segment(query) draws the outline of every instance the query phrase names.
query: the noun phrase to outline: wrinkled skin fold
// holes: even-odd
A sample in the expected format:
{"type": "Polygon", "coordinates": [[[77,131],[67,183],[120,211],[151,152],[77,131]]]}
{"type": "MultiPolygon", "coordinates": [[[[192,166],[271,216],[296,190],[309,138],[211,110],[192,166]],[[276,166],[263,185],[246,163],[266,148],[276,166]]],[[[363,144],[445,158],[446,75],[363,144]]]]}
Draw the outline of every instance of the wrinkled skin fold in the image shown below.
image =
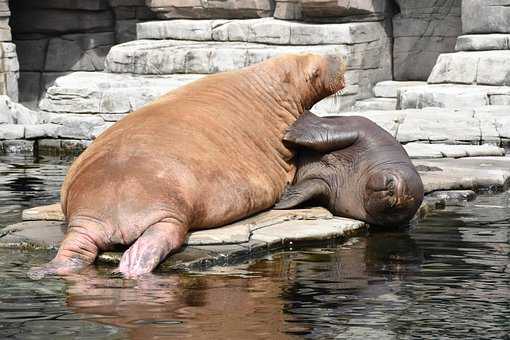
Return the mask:
{"type": "Polygon", "coordinates": [[[243,218],[273,206],[295,174],[295,167],[292,161],[294,154],[281,142],[285,130],[307,109],[320,100],[342,89],[344,85],[345,60],[339,56],[325,56],[310,54],[280,56],[241,70],[211,75],[173,91],[154,102],[134,112],[103,133],[71,166],[61,191],[61,205],[70,227],[55,258],[44,267],[32,269],[29,274],[33,279],[52,274],[66,274],[79,271],[93,263],[99,252],[107,250],[118,244],[128,247],[117,270],[129,277],[136,277],[152,271],[166,256],[181,247],[189,230],[221,226],[243,218]]]}
{"type": "Polygon", "coordinates": [[[284,143],[297,151],[297,173],[293,184],[288,186],[276,206],[277,209],[288,209],[312,201],[323,205],[336,215],[365,221],[373,225],[388,226],[397,226],[405,224],[412,219],[422,202],[424,194],[423,184],[419,175],[404,149],[389,133],[367,118],[355,116],[319,117],[307,110],[287,131],[284,137],[284,143]]]}

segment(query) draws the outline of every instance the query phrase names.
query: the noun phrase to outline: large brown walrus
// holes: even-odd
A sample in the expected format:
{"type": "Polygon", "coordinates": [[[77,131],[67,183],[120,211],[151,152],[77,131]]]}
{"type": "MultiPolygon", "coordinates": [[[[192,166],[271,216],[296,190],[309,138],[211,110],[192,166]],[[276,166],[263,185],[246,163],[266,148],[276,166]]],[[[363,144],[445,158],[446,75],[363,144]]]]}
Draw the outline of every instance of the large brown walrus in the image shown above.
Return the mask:
{"type": "Polygon", "coordinates": [[[353,218],[367,222],[373,225],[390,226],[397,226],[407,223],[414,216],[421,204],[424,197],[424,188],[420,177],[406,152],[399,142],[387,132],[369,119],[358,116],[319,117],[306,110],[288,129],[284,137],[284,143],[289,147],[297,150],[297,171],[293,185],[287,188],[275,208],[280,209],[292,208],[309,201],[313,201],[328,208],[335,215],[353,218]]]}
{"type": "Polygon", "coordinates": [[[173,91],[154,102],[134,112],[103,133],[71,166],[61,190],[61,205],[70,227],[55,258],[43,267],[31,269],[31,277],[41,277],[47,274],[64,274],[77,271],[94,262],[99,252],[118,244],[130,246],[122,257],[118,270],[127,276],[137,276],[151,271],[171,252],[181,247],[189,230],[221,226],[272,207],[296,173],[292,161],[293,153],[283,145],[282,138],[286,129],[307,109],[323,98],[335,93],[344,87],[345,60],[341,57],[302,54],[280,56],[241,70],[211,75],[173,91]]]}

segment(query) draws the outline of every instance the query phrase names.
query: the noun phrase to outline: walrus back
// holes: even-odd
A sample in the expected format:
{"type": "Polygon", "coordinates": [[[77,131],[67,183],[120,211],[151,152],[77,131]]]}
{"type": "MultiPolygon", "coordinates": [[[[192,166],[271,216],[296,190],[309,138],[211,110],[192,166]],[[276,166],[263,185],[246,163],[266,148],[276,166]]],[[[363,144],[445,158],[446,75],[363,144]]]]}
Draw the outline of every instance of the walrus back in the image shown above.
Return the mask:
{"type": "Polygon", "coordinates": [[[172,92],[155,102],[129,115],[104,133],[83,153],[70,170],[62,191],[64,211],[69,219],[81,215],[81,211],[95,209],[94,216],[109,216],[109,223],[120,226],[138,221],[140,215],[158,215],[161,210],[180,215],[179,219],[187,219],[190,228],[205,228],[223,225],[272,206],[294,174],[294,168],[290,161],[292,153],[284,147],[281,141],[284,130],[293,118],[292,114],[278,113],[275,108],[242,95],[246,91],[244,78],[232,79],[220,89],[211,88],[212,83],[217,84],[218,78],[197,83],[172,92]]]}

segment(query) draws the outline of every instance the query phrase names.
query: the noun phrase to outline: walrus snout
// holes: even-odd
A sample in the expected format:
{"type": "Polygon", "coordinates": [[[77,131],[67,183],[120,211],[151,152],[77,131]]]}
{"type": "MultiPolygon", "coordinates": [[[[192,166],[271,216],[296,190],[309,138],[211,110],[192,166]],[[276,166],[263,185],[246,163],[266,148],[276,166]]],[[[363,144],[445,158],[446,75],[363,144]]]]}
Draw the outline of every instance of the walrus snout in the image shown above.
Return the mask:
{"type": "Polygon", "coordinates": [[[365,210],[367,214],[367,218],[371,224],[386,226],[397,226],[405,224],[411,220],[420,206],[424,196],[423,185],[417,173],[411,169],[403,168],[396,172],[380,172],[371,176],[367,182],[365,201],[365,210]]]}
{"type": "Polygon", "coordinates": [[[327,55],[326,58],[328,66],[328,88],[330,93],[333,94],[341,90],[345,87],[345,82],[344,75],[346,71],[347,67],[347,63],[345,57],[341,55],[327,55]]]}

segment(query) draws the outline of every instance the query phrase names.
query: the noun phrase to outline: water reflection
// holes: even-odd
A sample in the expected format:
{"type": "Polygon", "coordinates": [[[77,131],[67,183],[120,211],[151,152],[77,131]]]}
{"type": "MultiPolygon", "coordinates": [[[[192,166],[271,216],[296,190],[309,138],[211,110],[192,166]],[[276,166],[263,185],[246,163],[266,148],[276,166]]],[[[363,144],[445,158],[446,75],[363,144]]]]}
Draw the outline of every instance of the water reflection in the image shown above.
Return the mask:
{"type": "MultiPolygon", "coordinates": [[[[31,281],[26,278],[26,270],[31,266],[44,263],[51,257],[50,253],[0,249],[0,338],[29,339],[169,339],[177,338],[274,339],[308,338],[313,339],[396,339],[435,338],[475,339],[484,338],[507,339],[510,331],[510,218],[509,193],[481,197],[468,205],[440,211],[421,223],[407,230],[376,232],[346,242],[322,247],[309,247],[295,251],[282,251],[267,258],[227,269],[219,268],[201,273],[160,273],[142,280],[126,280],[111,276],[107,268],[92,269],[83,274],[62,279],[31,281]]],[[[0,165],[0,190],[6,194],[0,198],[0,225],[19,220],[19,208],[57,200],[59,187],[67,166],[65,162],[15,159],[0,165]]]]}
{"type": "Polygon", "coordinates": [[[74,313],[92,315],[96,322],[126,329],[126,335],[132,339],[168,338],[172,337],[201,339],[206,338],[220,338],[231,339],[254,338],[265,339],[269,338],[290,339],[296,330],[291,327],[286,327],[285,322],[289,318],[283,311],[283,301],[280,295],[282,282],[276,281],[269,277],[256,276],[252,277],[185,275],[154,275],[134,281],[115,278],[108,278],[96,272],[90,272],[83,276],[69,277],[66,304],[74,313]]]}

